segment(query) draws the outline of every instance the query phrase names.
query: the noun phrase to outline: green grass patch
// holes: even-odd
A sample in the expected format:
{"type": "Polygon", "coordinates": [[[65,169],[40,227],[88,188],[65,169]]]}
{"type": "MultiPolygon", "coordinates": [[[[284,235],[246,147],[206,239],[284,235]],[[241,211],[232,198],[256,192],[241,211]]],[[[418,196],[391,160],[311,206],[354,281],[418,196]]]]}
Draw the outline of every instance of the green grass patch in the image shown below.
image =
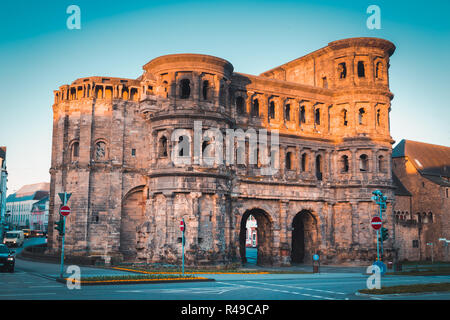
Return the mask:
{"type": "Polygon", "coordinates": [[[446,283],[435,283],[423,284],[401,285],[397,286],[383,287],[380,289],[365,289],[359,290],[360,293],[369,294],[374,294],[378,295],[383,294],[395,294],[410,293],[433,292],[445,292],[450,291],[450,282],[446,283]]]}

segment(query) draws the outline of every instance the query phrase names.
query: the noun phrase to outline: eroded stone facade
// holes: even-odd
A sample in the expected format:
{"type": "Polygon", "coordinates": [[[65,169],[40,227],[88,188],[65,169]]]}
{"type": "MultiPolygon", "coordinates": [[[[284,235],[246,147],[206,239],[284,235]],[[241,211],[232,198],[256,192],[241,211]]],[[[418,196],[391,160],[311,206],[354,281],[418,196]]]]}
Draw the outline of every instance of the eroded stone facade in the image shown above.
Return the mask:
{"type": "MultiPolygon", "coordinates": [[[[389,198],[384,224],[389,228],[393,221],[392,211],[393,191],[391,172],[392,140],[389,129],[390,93],[388,76],[389,58],[396,48],[390,41],[373,38],[354,38],[336,41],[317,51],[256,76],[234,72],[232,64],[221,58],[195,54],[176,54],[159,57],[146,64],[142,76],[135,80],[103,77],[82,78],[55,91],[51,184],[50,224],[57,219],[60,202],[57,193],[64,191],[73,193],[69,203],[73,211],[67,220],[66,254],[133,261],[179,263],[181,256],[179,222],[183,217],[186,222],[186,264],[231,264],[245,259],[245,222],[250,213],[258,220],[258,264],[288,265],[292,262],[310,262],[313,253],[319,253],[323,263],[360,262],[372,261],[376,255],[376,238],[369,222],[378,209],[371,199],[371,192],[379,188],[389,198]],[[248,148],[244,149],[246,164],[216,164],[210,167],[195,163],[197,155],[192,150],[193,141],[188,139],[191,150],[184,151],[183,156],[193,160],[191,164],[175,165],[171,160],[173,150],[180,147],[172,135],[178,128],[193,137],[194,121],[201,121],[203,130],[216,127],[223,132],[227,129],[266,129],[270,132],[279,132],[279,152],[272,157],[281,167],[274,175],[263,175],[261,164],[249,164],[248,148]]],[[[60,245],[57,234],[49,232],[50,250],[57,252],[60,245]]],[[[392,242],[385,242],[385,257],[392,255],[392,242]]]]}

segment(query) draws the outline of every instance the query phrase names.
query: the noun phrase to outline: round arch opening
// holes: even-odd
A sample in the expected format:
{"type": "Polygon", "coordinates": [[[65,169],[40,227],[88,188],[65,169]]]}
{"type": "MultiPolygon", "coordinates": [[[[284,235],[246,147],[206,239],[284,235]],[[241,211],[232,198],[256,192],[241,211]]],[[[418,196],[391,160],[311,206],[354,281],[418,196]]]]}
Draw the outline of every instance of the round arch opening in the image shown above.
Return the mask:
{"type": "Polygon", "coordinates": [[[317,250],[316,246],[318,233],[317,230],[317,223],[316,219],[312,213],[308,210],[303,210],[294,217],[292,224],[292,242],[291,259],[291,263],[295,264],[304,263],[312,263],[312,256],[317,250]]]}
{"type": "Polygon", "coordinates": [[[241,221],[239,241],[241,262],[245,264],[248,263],[246,254],[247,232],[247,222],[252,215],[256,221],[256,257],[251,257],[256,260],[257,265],[272,265],[272,244],[273,240],[272,231],[272,223],[268,213],[261,209],[252,209],[246,211],[242,217],[241,221]]]}

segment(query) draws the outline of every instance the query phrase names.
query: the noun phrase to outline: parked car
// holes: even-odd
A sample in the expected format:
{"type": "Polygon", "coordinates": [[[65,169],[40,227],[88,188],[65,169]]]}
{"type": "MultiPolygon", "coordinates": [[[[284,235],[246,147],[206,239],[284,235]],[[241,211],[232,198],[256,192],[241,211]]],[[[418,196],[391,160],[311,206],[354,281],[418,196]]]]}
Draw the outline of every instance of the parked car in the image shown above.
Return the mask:
{"type": "Polygon", "coordinates": [[[40,230],[32,230],[31,233],[31,237],[44,237],[44,232],[40,230]]]}
{"type": "Polygon", "coordinates": [[[2,244],[0,244],[0,268],[2,271],[6,270],[10,272],[14,272],[15,260],[15,251],[10,250],[6,245],[2,244]]]}
{"type": "Polygon", "coordinates": [[[23,245],[24,241],[24,232],[22,231],[10,231],[5,234],[5,239],[4,237],[3,243],[8,246],[13,246],[20,247],[23,245]]]}
{"type": "Polygon", "coordinates": [[[25,238],[29,238],[31,234],[31,230],[29,229],[22,229],[22,230],[24,234],[25,238]]]}

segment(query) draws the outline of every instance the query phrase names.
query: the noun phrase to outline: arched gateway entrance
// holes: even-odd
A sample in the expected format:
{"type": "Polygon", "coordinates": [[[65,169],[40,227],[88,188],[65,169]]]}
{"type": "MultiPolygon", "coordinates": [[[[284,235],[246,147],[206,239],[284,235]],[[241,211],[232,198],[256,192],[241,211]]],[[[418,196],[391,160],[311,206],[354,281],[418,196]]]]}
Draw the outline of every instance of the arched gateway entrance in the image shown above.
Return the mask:
{"type": "Polygon", "coordinates": [[[309,210],[303,210],[294,217],[292,224],[292,240],[291,263],[308,263],[312,261],[312,255],[316,253],[317,233],[317,222],[315,218],[309,210]]]}
{"type": "Polygon", "coordinates": [[[272,223],[268,214],[264,210],[260,209],[252,209],[246,211],[242,217],[241,221],[240,230],[239,240],[240,250],[240,255],[243,263],[247,263],[246,254],[246,236],[247,230],[246,228],[247,220],[251,214],[256,220],[257,224],[257,258],[256,265],[270,265],[272,262],[272,245],[273,241],[272,230],[272,223]]]}
{"type": "Polygon", "coordinates": [[[136,258],[137,250],[136,252],[137,240],[137,228],[143,221],[145,204],[143,194],[143,186],[131,189],[124,198],[122,202],[122,207],[120,229],[120,246],[119,251],[123,254],[124,260],[128,260],[132,261],[136,258]]]}

